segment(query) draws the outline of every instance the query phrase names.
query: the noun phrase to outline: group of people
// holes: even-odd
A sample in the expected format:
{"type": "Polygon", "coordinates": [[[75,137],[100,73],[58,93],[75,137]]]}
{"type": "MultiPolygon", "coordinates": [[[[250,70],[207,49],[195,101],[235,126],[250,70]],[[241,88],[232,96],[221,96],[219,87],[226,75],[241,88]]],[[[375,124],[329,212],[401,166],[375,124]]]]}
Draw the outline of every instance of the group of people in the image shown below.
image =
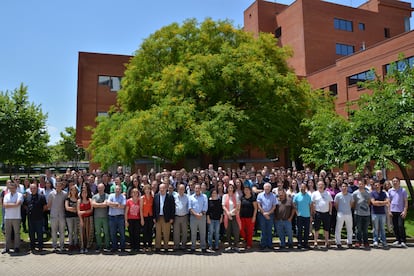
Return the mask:
{"type": "Polygon", "coordinates": [[[308,168],[301,170],[264,167],[260,170],[242,168],[237,170],[219,168],[215,170],[210,164],[207,169],[188,172],[183,169],[143,174],[139,171],[132,175],[124,172],[120,166],[114,175],[98,170],[88,173],[84,171],[69,171],[60,176],[55,176],[48,171],[38,179],[25,179],[22,185],[18,176],[8,181],[1,195],[3,215],[2,229],[5,233],[6,243],[3,253],[20,251],[20,228],[25,229],[27,220],[31,251],[43,250],[44,234],[51,234],[53,251],[60,252],[66,249],[86,253],[95,245],[95,251],[125,252],[126,246],[125,232],[128,231],[131,251],[162,252],[181,250],[195,251],[199,247],[203,253],[219,250],[221,241],[226,245],[224,250],[238,252],[242,246],[246,250],[253,248],[253,234],[260,230],[260,250],[274,249],[273,238],[276,234],[280,238],[279,248],[293,248],[293,236],[297,236],[297,248],[302,249],[310,248],[308,240],[313,227],[314,249],[319,247],[319,232],[322,225],[324,236],[324,246],[330,248],[330,235],[334,234],[335,245],[339,248],[343,247],[341,234],[344,223],[346,227],[346,247],[370,247],[368,240],[368,228],[372,222],[373,246],[388,247],[384,228],[388,218],[392,221],[396,246],[407,247],[404,223],[408,207],[407,193],[396,176],[391,182],[383,178],[380,170],[374,176],[355,174],[345,172],[327,173],[323,170],[317,174],[308,168]],[[65,247],[65,233],[68,237],[68,247],[65,247]],[[169,246],[171,232],[174,246],[169,246]],[[356,233],[355,244],[352,239],[354,229],[356,233]],[[191,245],[187,248],[189,232],[191,245]]]}

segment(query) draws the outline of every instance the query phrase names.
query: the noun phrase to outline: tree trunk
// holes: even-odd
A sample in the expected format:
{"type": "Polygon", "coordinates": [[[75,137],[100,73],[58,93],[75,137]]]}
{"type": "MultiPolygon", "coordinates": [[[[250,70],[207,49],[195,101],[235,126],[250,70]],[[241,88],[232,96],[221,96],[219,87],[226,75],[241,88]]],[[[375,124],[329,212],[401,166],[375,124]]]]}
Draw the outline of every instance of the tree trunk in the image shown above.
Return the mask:
{"type": "Polygon", "coordinates": [[[398,163],[396,163],[400,170],[403,176],[405,181],[406,181],[407,186],[412,200],[414,203],[414,192],[413,188],[411,184],[410,178],[407,171],[405,167],[398,163]]]}

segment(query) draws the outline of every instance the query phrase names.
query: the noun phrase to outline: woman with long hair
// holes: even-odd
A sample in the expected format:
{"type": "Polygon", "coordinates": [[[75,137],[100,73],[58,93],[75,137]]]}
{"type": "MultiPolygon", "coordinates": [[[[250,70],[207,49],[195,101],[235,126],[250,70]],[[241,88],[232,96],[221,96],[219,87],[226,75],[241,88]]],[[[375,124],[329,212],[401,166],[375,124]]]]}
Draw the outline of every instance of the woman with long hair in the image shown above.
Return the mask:
{"type": "Polygon", "coordinates": [[[153,197],[150,184],[146,184],[143,188],[143,194],[140,201],[140,215],[141,225],[143,229],[143,243],[146,253],[151,251],[153,235],[153,228],[154,224],[153,219],[153,197]]]}
{"type": "Polygon", "coordinates": [[[223,219],[223,209],[221,204],[221,200],[218,197],[217,190],[213,189],[211,192],[211,196],[208,201],[207,221],[208,227],[208,243],[210,250],[219,250],[220,232],[220,225],[223,219]],[[213,243],[213,234],[214,236],[214,246],[213,243]]]}
{"type": "Polygon", "coordinates": [[[92,195],[88,184],[84,183],[81,188],[80,197],[78,201],[77,208],[79,220],[80,232],[80,253],[87,253],[93,241],[94,228],[93,225],[93,211],[91,199],[92,195]]]}
{"type": "Polygon", "coordinates": [[[79,219],[77,211],[78,195],[78,190],[76,186],[72,185],[69,189],[68,197],[65,201],[65,212],[66,222],[68,230],[69,246],[69,251],[76,250],[79,241],[78,236],[79,219]]]}
{"type": "Polygon", "coordinates": [[[241,224],[239,213],[240,211],[240,199],[235,192],[235,188],[233,184],[229,184],[227,190],[227,194],[223,195],[222,202],[224,217],[224,226],[226,230],[226,235],[228,243],[229,248],[228,246],[227,250],[234,250],[237,252],[239,251],[239,247],[238,247],[241,224]],[[233,241],[231,240],[233,236],[233,241]]]}
{"type": "MultiPolygon", "coordinates": [[[[128,227],[130,241],[131,245],[131,249],[135,252],[138,252],[140,249],[140,222],[141,224],[140,215],[140,194],[138,188],[133,188],[131,192],[131,198],[127,199],[125,210],[125,226],[128,227]]],[[[136,181],[138,186],[140,182],[136,181]]]]}
{"type": "Polygon", "coordinates": [[[257,204],[256,197],[253,193],[251,187],[245,185],[243,189],[243,195],[241,199],[240,211],[241,227],[241,237],[245,240],[246,244],[245,250],[251,249],[252,245],[252,241],[257,212],[258,207],[257,204]]]}

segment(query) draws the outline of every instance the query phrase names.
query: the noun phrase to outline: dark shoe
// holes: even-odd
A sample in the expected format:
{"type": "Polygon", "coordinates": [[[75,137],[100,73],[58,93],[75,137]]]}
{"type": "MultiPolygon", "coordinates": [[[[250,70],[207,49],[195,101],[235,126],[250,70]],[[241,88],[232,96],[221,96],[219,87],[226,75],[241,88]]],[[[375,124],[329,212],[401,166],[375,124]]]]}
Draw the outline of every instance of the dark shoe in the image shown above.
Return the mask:
{"type": "Polygon", "coordinates": [[[347,245],[349,249],[352,249],[353,247],[353,245],[351,244],[349,244],[347,245]]]}
{"type": "Polygon", "coordinates": [[[190,251],[191,253],[195,253],[195,249],[191,249],[190,251]]]}
{"type": "Polygon", "coordinates": [[[4,254],[9,253],[9,249],[6,249],[6,248],[2,250],[1,253],[4,254]]]}
{"type": "Polygon", "coordinates": [[[336,245],[338,249],[342,249],[342,245],[340,244],[338,244],[336,245]]]}
{"type": "Polygon", "coordinates": [[[207,253],[207,250],[206,249],[202,249],[202,253],[207,253]]]}

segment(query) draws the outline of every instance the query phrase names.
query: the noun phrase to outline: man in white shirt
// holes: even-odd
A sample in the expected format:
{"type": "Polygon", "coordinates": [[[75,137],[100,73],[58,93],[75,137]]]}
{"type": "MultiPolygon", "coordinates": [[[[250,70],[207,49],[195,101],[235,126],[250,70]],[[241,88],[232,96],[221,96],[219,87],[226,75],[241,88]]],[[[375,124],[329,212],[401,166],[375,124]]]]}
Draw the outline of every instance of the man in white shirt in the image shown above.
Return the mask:
{"type": "Polygon", "coordinates": [[[4,249],[1,253],[8,253],[11,247],[12,243],[12,234],[14,231],[14,252],[17,253],[19,252],[20,242],[20,233],[21,211],[21,205],[23,202],[23,197],[21,193],[17,192],[17,184],[10,181],[7,182],[9,192],[4,196],[3,205],[5,209],[5,226],[6,244],[4,249]]]}
{"type": "Polygon", "coordinates": [[[318,246],[319,230],[322,221],[324,230],[325,242],[325,247],[328,248],[330,247],[329,240],[330,218],[332,214],[332,203],[333,199],[329,192],[325,191],[325,185],[323,181],[318,181],[317,186],[318,190],[311,194],[311,199],[314,206],[315,213],[314,230],[314,247],[317,248],[318,246]]]}

